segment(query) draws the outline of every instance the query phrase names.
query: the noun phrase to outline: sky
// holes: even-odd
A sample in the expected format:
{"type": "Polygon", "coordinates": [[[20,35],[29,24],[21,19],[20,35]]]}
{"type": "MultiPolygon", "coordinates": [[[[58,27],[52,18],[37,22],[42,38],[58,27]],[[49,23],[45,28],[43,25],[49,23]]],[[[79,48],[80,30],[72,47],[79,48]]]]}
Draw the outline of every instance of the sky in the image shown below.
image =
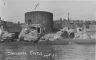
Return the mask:
{"type": "Polygon", "coordinates": [[[54,21],[55,20],[57,20],[61,18],[66,19],[67,19],[68,15],[68,11],[70,14],[70,19],[75,20],[79,19],[80,20],[96,20],[96,6],[95,8],[96,4],[96,1],[94,0],[0,0],[0,15],[2,18],[3,19],[6,21],[19,22],[17,21],[24,22],[25,20],[25,14],[26,12],[35,11],[45,11],[52,12],[53,14],[54,21]],[[35,9],[37,10],[34,10],[35,6],[39,3],[39,6],[35,9]]]}

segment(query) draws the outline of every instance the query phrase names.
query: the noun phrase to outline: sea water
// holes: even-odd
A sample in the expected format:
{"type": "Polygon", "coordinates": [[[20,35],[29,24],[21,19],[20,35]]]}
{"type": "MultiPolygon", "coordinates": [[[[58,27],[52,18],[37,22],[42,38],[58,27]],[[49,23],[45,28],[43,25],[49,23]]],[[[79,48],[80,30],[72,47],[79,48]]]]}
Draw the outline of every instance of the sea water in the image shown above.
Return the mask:
{"type": "Polygon", "coordinates": [[[0,47],[0,60],[95,60],[95,56],[96,58],[95,53],[96,55],[95,49],[96,45],[86,45],[82,44],[84,45],[75,44],[61,45],[30,45],[32,44],[26,45],[18,45],[20,44],[14,45],[14,46],[9,44],[9,45],[4,44],[6,45],[1,44],[0,47]]]}

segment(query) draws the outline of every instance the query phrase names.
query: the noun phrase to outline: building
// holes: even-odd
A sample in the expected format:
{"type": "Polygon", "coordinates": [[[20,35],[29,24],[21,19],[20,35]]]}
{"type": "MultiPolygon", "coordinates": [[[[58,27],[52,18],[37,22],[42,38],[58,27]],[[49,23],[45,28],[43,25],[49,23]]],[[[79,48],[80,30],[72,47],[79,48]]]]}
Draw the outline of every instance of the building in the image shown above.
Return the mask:
{"type": "Polygon", "coordinates": [[[21,32],[21,28],[22,30],[21,26],[15,23],[11,22],[5,22],[5,24],[3,24],[5,30],[9,32],[10,33],[19,32],[17,33],[21,32]]]}
{"type": "Polygon", "coordinates": [[[45,33],[48,33],[53,31],[53,14],[51,12],[41,11],[34,11],[30,12],[26,12],[25,15],[25,23],[29,25],[36,24],[41,24],[43,26],[45,33]]]}

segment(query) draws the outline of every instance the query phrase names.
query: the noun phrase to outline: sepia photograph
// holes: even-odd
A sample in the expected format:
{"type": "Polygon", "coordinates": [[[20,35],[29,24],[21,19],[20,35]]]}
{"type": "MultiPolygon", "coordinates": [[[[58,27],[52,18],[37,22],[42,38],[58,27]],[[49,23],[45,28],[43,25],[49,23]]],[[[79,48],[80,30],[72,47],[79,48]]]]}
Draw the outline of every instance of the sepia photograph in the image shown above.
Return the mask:
{"type": "Polygon", "coordinates": [[[0,0],[0,60],[96,60],[96,0],[0,0]]]}

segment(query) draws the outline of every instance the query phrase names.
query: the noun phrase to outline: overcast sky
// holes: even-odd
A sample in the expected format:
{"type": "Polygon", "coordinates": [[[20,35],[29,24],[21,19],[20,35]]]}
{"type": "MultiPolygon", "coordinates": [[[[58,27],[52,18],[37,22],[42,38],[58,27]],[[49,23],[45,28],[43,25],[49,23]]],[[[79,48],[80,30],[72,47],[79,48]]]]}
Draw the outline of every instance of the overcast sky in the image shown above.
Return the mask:
{"type": "Polygon", "coordinates": [[[25,12],[34,11],[35,4],[36,5],[39,1],[39,5],[36,10],[44,11],[48,11],[53,13],[54,17],[54,20],[59,19],[61,18],[59,17],[66,18],[67,18],[67,13],[70,12],[70,19],[76,19],[74,20],[78,19],[89,20],[93,20],[95,19],[96,21],[96,1],[94,0],[0,0],[0,15],[2,18],[3,19],[8,21],[17,22],[17,21],[24,22],[25,19],[24,14],[25,12]]]}

